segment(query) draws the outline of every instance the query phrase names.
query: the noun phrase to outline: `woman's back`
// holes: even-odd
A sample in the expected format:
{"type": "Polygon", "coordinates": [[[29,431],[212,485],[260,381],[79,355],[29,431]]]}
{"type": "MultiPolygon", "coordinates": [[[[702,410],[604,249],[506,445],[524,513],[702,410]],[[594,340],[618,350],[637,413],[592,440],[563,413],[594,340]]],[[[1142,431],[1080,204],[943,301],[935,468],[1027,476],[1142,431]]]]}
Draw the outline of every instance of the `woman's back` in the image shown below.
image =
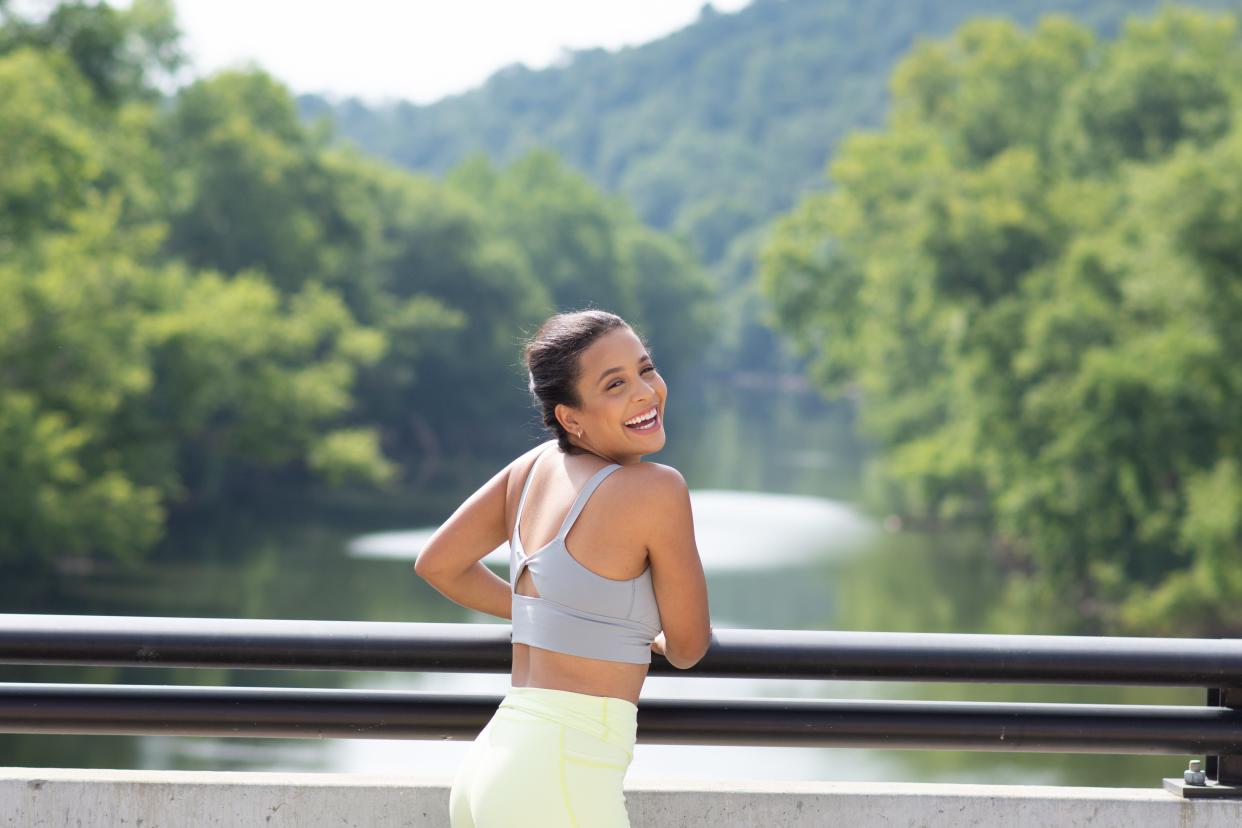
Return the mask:
{"type": "Polygon", "coordinates": [[[622,467],[592,455],[564,455],[549,442],[514,463],[507,492],[511,555],[510,583],[514,588],[513,686],[535,686],[636,700],[649,667],[651,640],[660,629],[660,614],[656,605],[642,519],[634,512],[639,503],[633,492],[648,475],[643,463],[622,467]]]}

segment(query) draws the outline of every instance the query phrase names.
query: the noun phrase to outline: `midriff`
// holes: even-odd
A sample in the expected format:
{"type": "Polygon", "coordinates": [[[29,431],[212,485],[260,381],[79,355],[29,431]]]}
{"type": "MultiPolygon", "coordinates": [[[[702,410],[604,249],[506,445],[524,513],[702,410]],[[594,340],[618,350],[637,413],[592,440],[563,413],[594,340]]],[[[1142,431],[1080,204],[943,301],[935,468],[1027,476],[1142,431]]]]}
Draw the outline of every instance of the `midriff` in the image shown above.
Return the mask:
{"type": "Polygon", "coordinates": [[[520,643],[513,644],[511,686],[525,686],[564,690],[592,695],[620,698],[636,704],[650,665],[588,658],[553,651],[520,643]]]}

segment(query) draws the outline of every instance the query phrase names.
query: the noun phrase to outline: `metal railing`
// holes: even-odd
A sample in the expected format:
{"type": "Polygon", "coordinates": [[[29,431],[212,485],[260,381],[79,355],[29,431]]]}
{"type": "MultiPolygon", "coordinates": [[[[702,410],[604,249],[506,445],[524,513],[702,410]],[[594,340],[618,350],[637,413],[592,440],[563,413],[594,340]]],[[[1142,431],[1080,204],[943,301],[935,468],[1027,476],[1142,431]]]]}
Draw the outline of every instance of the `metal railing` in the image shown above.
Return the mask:
{"type": "MultiPolygon", "coordinates": [[[[882,681],[920,681],[1197,687],[1209,690],[1205,706],[747,699],[642,699],[639,705],[638,742],[667,744],[778,745],[1042,752],[1208,755],[1208,785],[1186,786],[1183,795],[1242,794],[1242,640],[840,632],[717,629],[708,655],[686,672],[653,655],[652,675],[882,681]]],[[[0,614],[0,664],[473,672],[509,672],[511,651],[510,625],[223,619],[156,617],[0,614]]],[[[146,734],[287,737],[473,739],[499,705],[500,696],[394,691],[140,685],[0,683],[0,733],[146,734]]]]}

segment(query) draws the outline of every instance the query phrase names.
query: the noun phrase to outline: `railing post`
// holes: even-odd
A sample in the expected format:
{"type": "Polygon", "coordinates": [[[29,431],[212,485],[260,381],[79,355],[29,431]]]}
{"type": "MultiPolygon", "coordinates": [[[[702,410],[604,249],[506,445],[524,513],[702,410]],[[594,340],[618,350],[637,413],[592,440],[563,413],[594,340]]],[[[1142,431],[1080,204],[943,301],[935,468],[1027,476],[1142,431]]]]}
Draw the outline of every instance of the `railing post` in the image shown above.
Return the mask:
{"type": "MultiPolygon", "coordinates": [[[[1242,787],[1242,754],[1207,755],[1205,770],[1210,783],[1232,787],[1242,787]]],[[[1224,688],[1209,688],[1207,701],[1208,707],[1225,707],[1235,709],[1242,708],[1242,687],[1228,687],[1224,688]]]]}
{"type": "MultiPolygon", "coordinates": [[[[1199,760],[1192,760],[1182,779],[1172,778],[1163,778],[1163,786],[1166,791],[1185,798],[1242,798],[1242,753],[1235,752],[1206,756],[1206,763],[1201,770],[1199,760]]],[[[1222,688],[1207,688],[1207,707],[1212,708],[1225,708],[1236,711],[1242,708],[1242,687],[1226,687],[1222,688]]]]}

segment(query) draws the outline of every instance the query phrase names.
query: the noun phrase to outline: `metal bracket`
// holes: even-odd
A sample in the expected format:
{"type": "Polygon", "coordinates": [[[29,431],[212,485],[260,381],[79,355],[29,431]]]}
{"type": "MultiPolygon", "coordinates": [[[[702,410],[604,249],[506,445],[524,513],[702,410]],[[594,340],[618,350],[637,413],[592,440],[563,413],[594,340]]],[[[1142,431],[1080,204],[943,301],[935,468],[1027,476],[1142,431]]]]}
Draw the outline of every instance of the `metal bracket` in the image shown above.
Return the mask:
{"type": "MultiPolygon", "coordinates": [[[[1207,756],[1206,761],[1206,770],[1209,780],[1221,785],[1236,787],[1242,786],[1242,754],[1234,754],[1207,756]]],[[[1213,688],[1208,690],[1208,705],[1238,709],[1242,707],[1242,687],[1228,687],[1226,688],[1213,688]]]]}
{"type": "Polygon", "coordinates": [[[1165,790],[1177,796],[1189,799],[1201,798],[1206,799],[1242,799],[1242,786],[1221,785],[1210,781],[1205,785],[1188,785],[1183,779],[1163,778],[1163,786],[1165,790]]]}
{"type": "MultiPolygon", "coordinates": [[[[1207,755],[1203,782],[1192,785],[1191,778],[1196,775],[1188,771],[1184,779],[1166,778],[1162,780],[1164,789],[1176,795],[1186,798],[1242,798],[1242,754],[1207,755]]],[[[1207,706],[1212,707],[1242,708],[1242,686],[1241,687],[1209,688],[1207,692],[1207,706]]]]}

